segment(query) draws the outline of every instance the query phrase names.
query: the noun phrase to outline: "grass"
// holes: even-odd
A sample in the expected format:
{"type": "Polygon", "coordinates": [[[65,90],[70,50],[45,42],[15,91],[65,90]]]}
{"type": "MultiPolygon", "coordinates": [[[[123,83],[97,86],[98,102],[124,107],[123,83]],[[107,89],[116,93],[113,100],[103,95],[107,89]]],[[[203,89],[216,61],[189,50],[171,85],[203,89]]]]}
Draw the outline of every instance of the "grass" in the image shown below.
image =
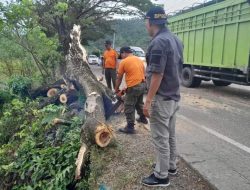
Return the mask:
{"type": "Polygon", "coordinates": [[[94,146],[91,148],[91,152],[90,161],[91,159],[90,168],[90,174],[88,182],[89,182],[90,188],[91,189],[98,189],[98,186],[101,185],[97,183],[97,179],[106,172],[106,168],[113,159],[121,158],[122,160],[122,150],[121,146],[117,141],[113,140],[108,147],[104,148],[99,148],[98,146],[94,146]]]}
{"type": "Polygon", "coordinates": [[[121,172],[120,173],[118,177],[117,175],[117,180],[114,184],[114,189],[121,189],[126,185],[130,183],[136,182],[135,181],[135,179],[139,176],[136,176],[136,174],[131,172],[123,171],[121,172]]]}

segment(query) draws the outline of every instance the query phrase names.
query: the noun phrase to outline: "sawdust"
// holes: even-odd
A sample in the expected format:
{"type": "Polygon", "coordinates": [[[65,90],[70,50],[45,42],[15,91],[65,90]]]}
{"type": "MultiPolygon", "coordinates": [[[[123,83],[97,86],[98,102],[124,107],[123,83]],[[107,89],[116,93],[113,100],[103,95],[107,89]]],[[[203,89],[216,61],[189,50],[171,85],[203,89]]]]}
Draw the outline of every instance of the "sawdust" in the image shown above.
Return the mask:
{"type": "Polygon", "coordinates": [[[217,101],[212,101],[208,99],[201,97],[203,96],[193,94],[183,93],[181,103],[185,105],[185,104],[190,106],[197,107],[203,109],[215,109],[230,110],[234,108],[232,106],[222,103],[221,103],[217,101]]]}

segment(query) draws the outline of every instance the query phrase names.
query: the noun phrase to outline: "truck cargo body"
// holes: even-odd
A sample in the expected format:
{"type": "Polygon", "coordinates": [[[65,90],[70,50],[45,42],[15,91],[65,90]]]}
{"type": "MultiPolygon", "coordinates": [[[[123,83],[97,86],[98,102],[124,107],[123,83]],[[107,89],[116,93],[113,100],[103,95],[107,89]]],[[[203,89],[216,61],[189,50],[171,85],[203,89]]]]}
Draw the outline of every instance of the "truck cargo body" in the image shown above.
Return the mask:
{"type": "Polygon", "coordinates": [[[248,0],[215,0],[210,2],[176,14],[172,16],[168,19],[170,30],[178,36],[183,41],[184,47],[184,67],[182,73],[182,81],[184,86],[191,87],[199,86],[202,80],[213,80],[214,84],[218,86],[225,86],[234,83],[245,85],[250,85],[250,5],[248,0]]]}

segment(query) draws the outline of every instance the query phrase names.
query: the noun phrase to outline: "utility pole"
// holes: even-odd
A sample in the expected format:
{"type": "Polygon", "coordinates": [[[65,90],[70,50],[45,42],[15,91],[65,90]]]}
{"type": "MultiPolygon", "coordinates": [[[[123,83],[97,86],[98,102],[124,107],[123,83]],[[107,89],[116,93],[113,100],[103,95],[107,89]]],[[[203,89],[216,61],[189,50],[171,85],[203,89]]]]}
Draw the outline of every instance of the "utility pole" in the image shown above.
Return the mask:
{"type": "Polygon", "coordinates": [[[113,36],[113,45],[112,43],[113,50],[115,48],[115,44],[116,36],[114,31],[113,36]]]}

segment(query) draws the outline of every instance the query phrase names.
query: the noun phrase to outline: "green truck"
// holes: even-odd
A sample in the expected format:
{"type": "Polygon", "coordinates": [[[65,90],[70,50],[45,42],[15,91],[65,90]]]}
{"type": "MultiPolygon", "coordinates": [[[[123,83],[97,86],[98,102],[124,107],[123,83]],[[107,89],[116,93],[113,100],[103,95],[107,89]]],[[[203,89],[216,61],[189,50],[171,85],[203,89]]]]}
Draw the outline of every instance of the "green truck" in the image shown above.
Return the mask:
{"type": "Polygon", "coordinates": [[[250,86],[250,0],[213,0],[208,2],[177,13],[171,16],[169,16],[168,23],[170,30],[174,33],[183,41],[184,47],[184,63],[182,73],[182,84],[187,87],[197,87],[201,84],[201,80],[208,81],[212,80],[215,86],[226,86],[232,83],[250,86]]]}

